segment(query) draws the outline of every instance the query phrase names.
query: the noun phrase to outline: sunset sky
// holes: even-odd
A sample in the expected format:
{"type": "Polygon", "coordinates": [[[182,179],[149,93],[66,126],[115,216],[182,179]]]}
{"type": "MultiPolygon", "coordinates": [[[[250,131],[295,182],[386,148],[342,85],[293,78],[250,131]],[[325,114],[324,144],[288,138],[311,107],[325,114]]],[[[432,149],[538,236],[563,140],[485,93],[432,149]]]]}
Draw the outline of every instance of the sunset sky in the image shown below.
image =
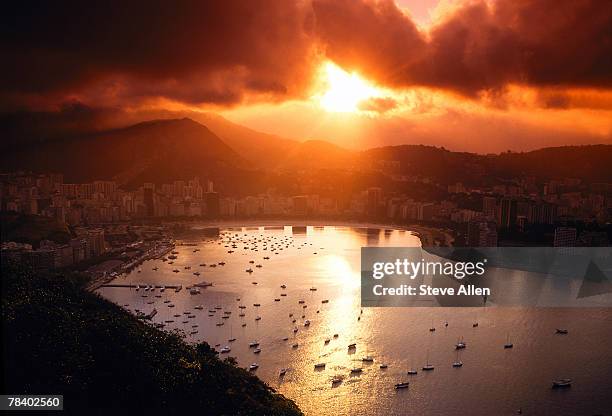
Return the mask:
{"type": "Polygon", "coordinates": [[[371,147],[386,144],[415,143],[443,145],[454,150],[493,152],[530,149],[561,144],[612,143],[612,2],[580,0],[426,0],[368,1],[362,0],[264,1],[165,1],[116,3],[110,8],[79,1],[58,9],[52,1],[37,6],[18,4],[17,9],[3,13],[0,46],[4,58],[0,74],[0,111],[61,111],[69,103],[79,103],[93,109],[112,109],[135,118],[140,114],[217,112],[230,120],[261,131],[299,139],[325,139],[347,147],[371,147]]]}

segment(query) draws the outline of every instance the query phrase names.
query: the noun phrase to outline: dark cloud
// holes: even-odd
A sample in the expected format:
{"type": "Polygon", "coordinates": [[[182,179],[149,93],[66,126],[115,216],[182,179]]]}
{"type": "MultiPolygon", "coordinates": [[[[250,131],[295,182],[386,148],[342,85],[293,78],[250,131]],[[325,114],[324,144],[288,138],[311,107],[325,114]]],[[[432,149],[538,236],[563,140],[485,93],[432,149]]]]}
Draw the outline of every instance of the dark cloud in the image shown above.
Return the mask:
{"type": "Polygon", "coordinates": [[[0,74],[0,91],[3,99],[16,102],[22,97],[30,101],[39,96],[55,98],[72,94],[85,94],[94,92],[133,98],[160,96],[190,103],[216,102],[225,104],[239,101],[244,94],[255,93],[287,96],[302,91],[309,80],[314,44],[309,33],[310,9],[303,4],[280,0],[166,1],[151,1],[101,2],[12,2],[12,10],[2,10],[0,35],[0,50],[4,59],[0,74]]]}
{"type": "MultiPolygon", "coordinates": [[[[0,16],[0,52],[4,60],[0,70],[0,111],[24,107],[44,107],[75,98],[93,105],[137,105],[147,100],[163,98],[190,104],[208,103],[229,105],[254,96],[267,100],[281,100],[305,96],[319,61],[324,55],[347,69],[356,69],[383,84],[391,86],[421,86],[455,91],[476,98],[484,92],[490,95],[512,83],[539,87],[588,88],[609,90],[612,86],[612,2],[597,0],[476,0],[452,12],[425,33],[391,1],[341,0],[264,0],[172,1],[154,0],[115,2],[14,2],[0,16]]],[[[552,97],[545,105],[560,108],[568,103],[552,97]]]]}
{"type": "Polygon", "coordinates": [[[406,86],[425,86],[457,91],[467,95],[474,95],[485,90],[502,88],[511,83],[540,87],[549,86],[610,88],[612,84],[612,2],[596,0],[499,0],[492,2],[474,1],[454,11],[425,34],[417,31],[413,23],[403,16],[391,1],[374,2],[341,0],[314,0],[313,7],[315,11],[318,35],[327,46],[327,54],[340,64],[361,68],[371,75],[393,85],[406,86]]]}

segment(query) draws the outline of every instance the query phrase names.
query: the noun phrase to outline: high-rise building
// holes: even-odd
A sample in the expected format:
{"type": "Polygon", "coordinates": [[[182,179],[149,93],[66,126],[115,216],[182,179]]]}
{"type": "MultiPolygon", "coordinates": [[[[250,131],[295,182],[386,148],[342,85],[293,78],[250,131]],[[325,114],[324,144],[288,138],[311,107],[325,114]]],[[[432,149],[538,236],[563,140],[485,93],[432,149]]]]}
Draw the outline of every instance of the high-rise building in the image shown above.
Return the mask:
{"type": "Polygon", "coordinates": [[[219,217],[220,209],[219,194],[216,192],[205,192],[204,195],[204,199],[206,206],[206,210],[207,216],[211,218],[215,218],[219,217]]]}
{"type": "Polygon", "coordinates": [[[306,215],[308,211],[308,200],[306,196],[295,196],[291,199],[293,199],[293,213],[296,215],[306,215]]]}
{"type": "Polygon", "coordinates": [[[486,197],[483,197],[483,207],[482,212],[485,217],[494,218],[496,217],[497,209],[497,201],[495,197],[488,196],[484,196],[486,197]]]}
{"type": "Polygon", "coordinates": [[[382,197],[382,188],[373,187],[368,189],[367,194],[367,206],[366,211],[367,215],[372,216],[376,216],[379,212],[379,208],[381,203],[382,197]]]}
{"type": "Polygon", "coordinates": [[[516,223],[517,213],[517,200],[510,198],[504,198],[500,201],[499,212],[499,223],[502,228],[510,229],[514,227],[516,223]]]}
{"type": "Polygon", "coordinates": [[[149,217],[153,217],[155,213],[154,195],[155,189],[155,185],[151,183],[144,183],[144,198],[145,212],[145,216],[149,217]]]}
{"type": "Polygon", "coordinates": [[[530,223],[535,224],[553,224],[557,216],[557,206],[550,203],[542,202],[530,206],[527,218],[530,223]]]}
{"type": "Polygon", "coordinates": [[[468,226],[467,245],[471,247],[493,247],[497,246],[497,241],[498,237],[495,222],[492,221],[484,217],[478,217],[469,222],[468,226]]]}
{"type": "Polygon", "coordinates": [[[576,228],[572,227],[556,227],[554,235],[554,241],[553,243],[554,247],[574,247],[576,244],[577,236],[577,232],[576,228]]]}

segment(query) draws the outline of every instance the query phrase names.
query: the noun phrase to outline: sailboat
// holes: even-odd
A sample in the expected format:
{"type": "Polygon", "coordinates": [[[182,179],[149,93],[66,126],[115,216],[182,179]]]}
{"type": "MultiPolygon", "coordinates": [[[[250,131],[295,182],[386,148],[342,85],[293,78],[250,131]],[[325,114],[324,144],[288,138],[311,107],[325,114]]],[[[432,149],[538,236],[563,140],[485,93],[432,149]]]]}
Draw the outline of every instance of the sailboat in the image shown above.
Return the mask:
{"type": "Polygon", "coordinates": [[[505,345],[504,343],[504,348],[506,349],[513,348],[513,343],[511,343],[509,337],[509,332],[507,335],[507,339],[505,345]]]}
{"type": "Polygon", "coordinates": [[[452,367],[457,368],[461,367],[463,366],[463,362],[459,359],[459,350],[457,350],[456,360],[452,363],[452,367]]]}
{"type": "Polygon", "coordinates": [[[462,349],[466,348],[466,344],[463,340],[463,337],[461,337],[458,341],[455,346],[456,350],[462,349]]]}
{"type": "Polygon", "coordinates": [[[429,371],[434,370],[435,367],[431,364],[429,362],[429,350],[427,350],[427,356],[426,363],[422,368],[423,371],[429,371]]]}

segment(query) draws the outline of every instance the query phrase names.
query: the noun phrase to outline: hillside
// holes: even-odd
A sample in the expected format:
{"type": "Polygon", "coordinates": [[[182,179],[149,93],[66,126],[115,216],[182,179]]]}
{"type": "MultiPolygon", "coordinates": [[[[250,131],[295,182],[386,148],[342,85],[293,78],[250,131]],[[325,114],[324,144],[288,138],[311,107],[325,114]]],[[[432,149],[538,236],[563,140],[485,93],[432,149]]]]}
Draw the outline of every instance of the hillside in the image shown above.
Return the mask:
{"type": "Polygon", "coordinates": [[[373,163],[383,160],[400,162],[399,173],[432,177],[443,183],[452,183],[459,181],[470,183],[482,183],[497,178],[515,178],[523,176],[533,176],[544,179],[550,179],[571,177],[583,179],[587,182],[612,182],[612,170],[609,166],[612,162],[612,145],[593,145],[554,147],[527,152],[513,153],[504,153],[496,155],[484,155],[461,152],[452,152],[442,148],[419,145],[404,145],[371,149],[360,153],[361,164],[373,163]]]}
{"type": "Polygon", "coordinates": [[[223,176],[226,170],[249,168],[249,163],[241,157],[206,127],[189,119],[176,119],[172,120],[158,120],[137,124],[129,127],[83,137],[60,140],[50,140],[40,143],[35,147],[25,146],[3,154],[2,163],[5,170],[30,169],[36,171],[55,171],[64,173],[67,181],[86,181],[96,179],[115,179],[121,184],[141,183],[149,181],[158,183],[169,179],[185,179],[198,175],[213,178],[223,176]]]}
{"type": "Polygon", "coordinates": [[[345,149],[329,142],[318,140],[311,140],[300,143],[284,155],[277,165],[277,169],[288,170],[330,169],[344,169],[352,167],[356,162],[357,153],[353,151],[345,149]]]}
{"type": "Polygon", "coordinates": [[[138,186],[145,182],[166,183],[176,179],[189,179],[195,176],[214,180],[216,188],[228,194],[251,194],[265,191],[270,187],[287,189],[288,178],[280,179],[279,171],[288,176],[297,171],[338,170],[366,173],[381,166],[381,161],[399,161],[401,166],[394,172],[410,176],[430,177],[441,183],[453,183],[459,181],[469,184],[481,184],[524,176],[535,176],[543,179],[572,177],[581,178],[588,182],[612,182],[612,171],[609,167],[612,157],[612,145],[593,145],[547,148],[528,152],[487,155],[449,151],[443,148],[421,145],[407,145],[380,147],[362,151],[349,150],[326,141],[314,140],[299,142],[255,131],[233,123],[217,115],[204,113],[197,116],[206,126],[189,118],[156,120],[140,123],[129,127],[76,137],[43,140],[34,145],[30,142],[6,148],[0,158],[4,171],[21,169],[62,172],[67,182],[82,182],[97,179],[115,179],[120,184],[129,187],[138,186]]]}
{"type": "Polygon", "coordinates": [[[208,415],[297,415],[302,414],[293,402],[274,392],[256,377],[226,361],[221,361],[207,344],[188,345],[175,333],[162,332],[134,317],[117,306],[98,296],[82,290],[78,280],[73,278],[34,276],[25,272],[16,272],[2,268],[3,288],[2,304],[3,338],[3,380],[5,391],[26,394],[64,394],[64,410],[70,414],[105,414],[131,411],[149,414],[174,414],[180,412],[203,412],[208,415]]]}
{"type": "Polygon", "coordinates": [[[205,125],[240,155],[254,166],[265,169],[278,166],[290,151],[299,146],[299,142],[277,136],[256,131],[238,124],[233,123],[219,115],[212,113],[206,113],[197,115],[192,114],[193,118],[205,125]]]}

